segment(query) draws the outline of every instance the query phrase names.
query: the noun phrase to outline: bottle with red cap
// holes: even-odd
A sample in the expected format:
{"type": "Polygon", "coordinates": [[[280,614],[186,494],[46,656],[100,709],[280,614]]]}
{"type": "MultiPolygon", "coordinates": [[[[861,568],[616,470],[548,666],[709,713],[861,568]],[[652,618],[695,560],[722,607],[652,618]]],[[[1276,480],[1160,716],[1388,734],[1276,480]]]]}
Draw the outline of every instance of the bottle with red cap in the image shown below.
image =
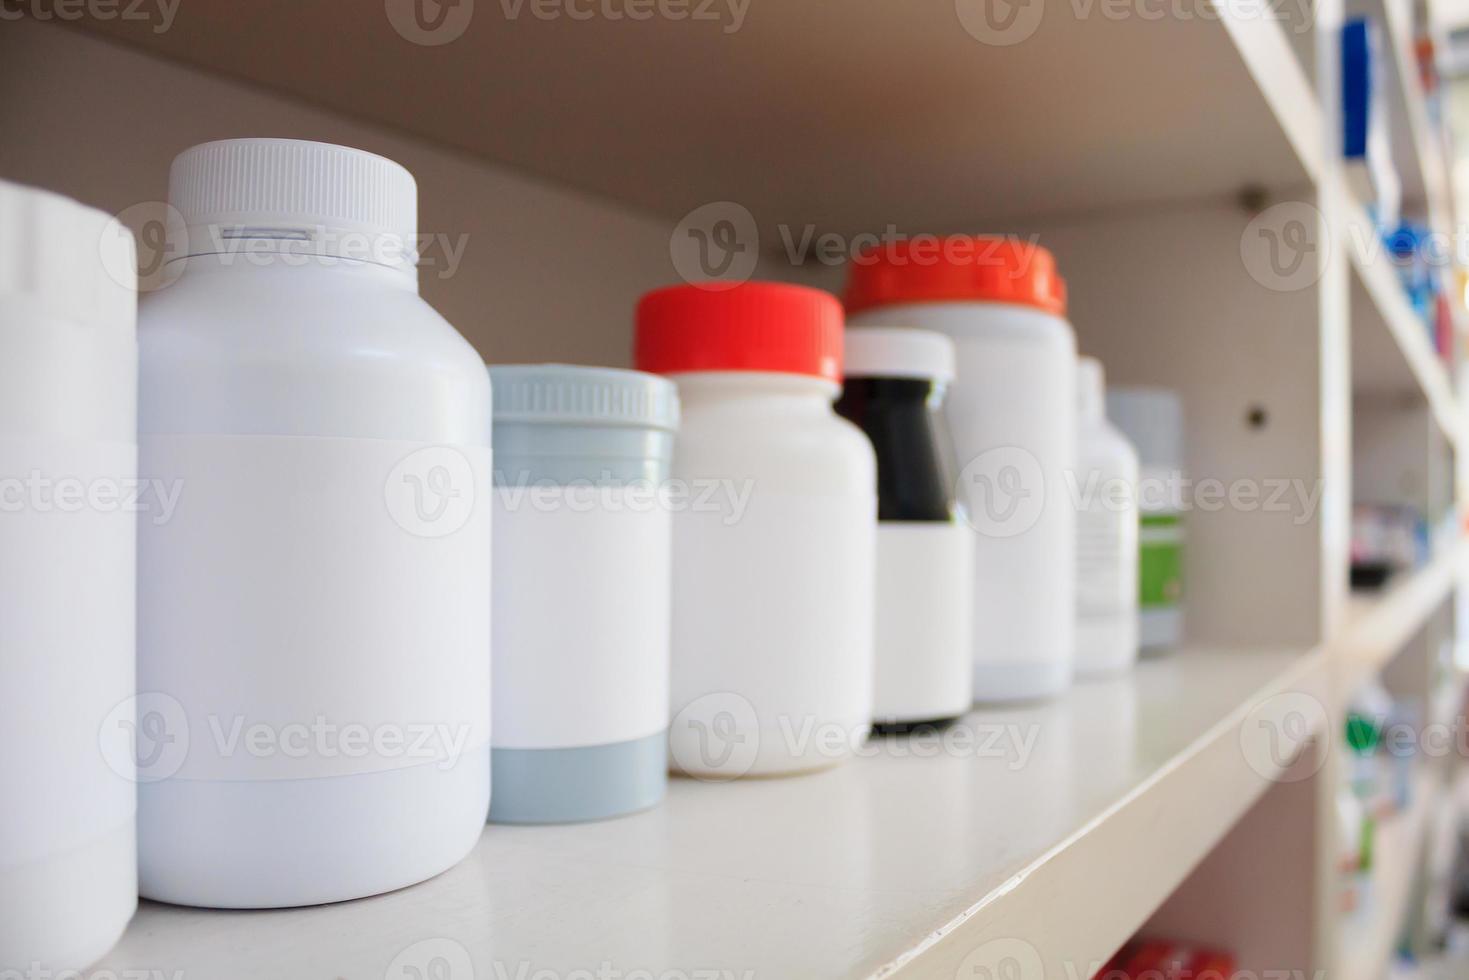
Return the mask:
{"type": "Polygon", "coordinates": [[[673,769],[710,780],[798,772],[828,767],[850,756],[869,731],[872,710],[874,569],[877,510],[875,454],[864,433],[832,410],[840,390],[843,318],[839,302],[820,290],[782,284],[744,283],[731,287],[681,286],[654,291],[641,299],[637,313],[636,362],[639,369],[669,376],[677,383],[684,413],[673,462],[674,544],[670,753],[673,769]]]}
{"type": "Polygon", "coordinates": [[[959,495],[975,528],[974,695],[981,702],[1028,700],[1060,694],[1072,679],[1074,656],[1075,506],[1067,476],[1074,466],[1077,422],[1075,407],[1076,344],[1066,317],[1065,289],[1050,252],[1030,242],[998,237],[929,237],[886,243],[857,256],[851,267],[846,297],[847,314],[852,325],[897,323],[944,333],[955,342],[957,372],[946,402],[946,414],[957,455],[959,495]]]}

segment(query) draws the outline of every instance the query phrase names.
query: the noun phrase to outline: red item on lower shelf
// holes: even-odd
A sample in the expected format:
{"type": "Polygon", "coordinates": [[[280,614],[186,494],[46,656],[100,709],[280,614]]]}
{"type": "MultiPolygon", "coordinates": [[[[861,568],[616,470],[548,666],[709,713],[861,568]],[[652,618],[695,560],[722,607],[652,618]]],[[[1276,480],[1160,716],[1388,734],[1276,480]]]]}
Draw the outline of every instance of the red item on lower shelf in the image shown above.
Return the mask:
{"type": "Polygon", "coordinates": [[[1237,970],[1236,958],[1231,954],[1186,943],[1159,940],[1136,940],[1126,945],[1093,980],[1231,980],[1237,970]]]}

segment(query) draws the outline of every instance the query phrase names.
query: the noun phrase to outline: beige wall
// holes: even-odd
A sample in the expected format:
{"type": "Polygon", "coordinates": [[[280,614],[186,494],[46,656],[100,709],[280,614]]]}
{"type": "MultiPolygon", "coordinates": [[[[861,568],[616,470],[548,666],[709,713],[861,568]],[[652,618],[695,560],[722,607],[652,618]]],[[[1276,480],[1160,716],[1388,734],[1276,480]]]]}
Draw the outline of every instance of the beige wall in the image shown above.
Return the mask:
{"type": "Polygon", "coordinates": [[[492,361],[560,360],[579,363],[627,364],[630,356],[631,309],[639,293],[676,277],[669,255],[671,223],[555,187],[358,122],[347,120],[259,90],[146,56],[66,27],[27,21],[0,21],[0,177],[55,190],[112,212],[165,197],[167,168],[174,154],[198,142],[241,135],[310,138],[366,148],[404,163],[419,179],[421,231],[467,238],[456,274],[443,280],[431,269],[422,274],[422,293],[492,361]]]}

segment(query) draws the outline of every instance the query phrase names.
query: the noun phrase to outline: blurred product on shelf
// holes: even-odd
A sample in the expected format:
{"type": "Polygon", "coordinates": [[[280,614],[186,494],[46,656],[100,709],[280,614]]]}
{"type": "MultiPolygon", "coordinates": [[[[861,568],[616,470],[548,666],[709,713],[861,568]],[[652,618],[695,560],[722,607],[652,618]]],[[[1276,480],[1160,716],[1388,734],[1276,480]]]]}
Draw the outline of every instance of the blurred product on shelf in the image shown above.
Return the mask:
{"type": "Polygon", "coordinates": [[[961,515],[955,496],[952,447],[942,415],[945,392],[954,375],[954,346],[947,336],[931,331],[897,327],[870,326],[848,328],[845,338],[845,384],[835,409],[867,434],[876,450],[879,516],[877,535],[874,720],[879,729],[901,731],[913,726],[950,721],[966,712],[972,701],[971,617],[974,532],[961,515]]]}
{"type": "Polygon", "coordinates": [[[142,895],[175,904],[236,908],[284,907],[334,902],[391,891],[434,876],[468,855],[482,831],[489,805],[491,392],[484,364],[472,347],[419,296],[415,259],[417,187],[407,169],[374,154],[324,143],[247,138],[202,144],[180,154],[169,173],[169,201],[183,219],[169,243],[177,281],[148,295],[141,312],[140,469],[149,478],[186,489],[170,521],[139,521],[139,688],[155,698],[176,747],[153,760],[138,793],[142,895]]]}
{"type": "Polygon", "coordinates": [[[1139,648],[1144,655],[1161,653],[1179,646],[1183,640],[1184,612],[1184,425],[1182,398],[1175,392],[1163,388],[1114,386],[1107,390],[1106,405],[1108,418],[1135,447],[1139,461],[1138,499],[1139,515],[1139,648]]]}
{"type": "Polygon", "coordinates": [[[494,512],[492,774],[491,821],[511,823],[551,823],[601,819],[652,807],[666,791],[670,606],[671,514],[665,492],[679,412],[674,383],[653,375],[627,370],[548,364],[492,367],[495,462],[494,512]]]}
{"type": "Polygon", "coordinates": [[[1429,558],[1429,540],[1427,523],[1416,508],[1405,505],[1355,504],[1352,517],[1350,582],[1353,589],[1373,589],[1382,587],[1396,573],[1423,565],[1429,558]]]}
{"type": "Polygon", "coordinates": [[[1380,233],[1398,226],[1402,193],[1401,181],[1393,162],[1387,110],[1384,91],[1386,73],[1384,59],[1385,49],[1378,24],[1369,17],[1350,19],[1341,27],[1343,135],[1344,170],[1349,188],[1366,207],[1380,233]]]}
{"type": "Polygon", "coordinates": [[[674,509],[670,764],[679,771],[714,780],[820,769],[848,759],[870,731],[873,703],[873,615],[877,485],[875,453],[865,434],[833,411],[842,378],[843,317],[836,298],[814,288],[748,281],[731,287],[690,285],[655,290],[639,300],[636,318],[636,366],[675,380],[684,414],[671,467],[675,484],[689,488],[686,505],[674,509]]]}
{"type": "Polygon", "coordinates": [[[1077,521],[1077,634],[1076,669],[1079,676],[1098,676],[1124,671],[1134,664],[1138,655],[1139,609],[1139,563],[1138,456],[1130,441],[1106,419],[1104,367],[1096,358],[1081,357],[1078,366],[1078,466],[1073,491],[1079,498],[1077,521]]]}
{"type": "Polygon", "coordinates": [[[1353,915],[1368,904],[1370,899],[1373,822],[1369,817],[1363,803],[1346,783],[1340,783],[1336,789],[1337,843],[1338,850],[1336,868],[1339,873],[1337,902],[1338,912],[1344,915],[1353,915]]]}
{"type": "Polygon", "coordinates": [[[1462,301],[1462,292],[1457,290],[1458,277],[1452,273],[1452,257],[1441,242],[1425,224],[1405,220],[1383,239],[1387,252],[1414,312],[1422,323],[1429,341],[1436,353],[1445,360],[1453,359],[1455,343],[1453,305],[1462,301]]]}
{"type": "Polygon", "coordinates": [[[1236,976],[1236,959],[1232,953],[1206,948],[1193,943],[1151,939],[1131,941],[1095,976],[1094,980],[1203,980],[1207,978],[1230,978],[1236,976]]]}
{"type": "MultiPolygon", "coordinates": [[[[0,976],[78,976],[120,938],[137,905],[134,730],[152,731],[149,704],[134,697],[135,524],[136,466],[137,365],[135,248],[132,233],[106,214],[55,194],[0,181],[0,421],[0,471],[6,482],[0,544],[0,798],[0,976]]],[[[155,509],[167,503],[151,497],[138,502],[155,509]]]]}
{"type": "Polygon", "coordinates": [[[924,237],[881,243],[851,261],[845,300],[853,325],[897,323],[946,333],[956,346],[956,380],[948,395],[946,414],[957,452],[959,494],[975,530],[974,695],[977,702],[1001,702],[1050,697],[1064,691],[1073,678],[1075,647],[1075,508],[1065,487],[1076,463],[1076,340],[1066,317],[1066,290],[1051,252],[1033,243],[1008,237],[924,237]]]}

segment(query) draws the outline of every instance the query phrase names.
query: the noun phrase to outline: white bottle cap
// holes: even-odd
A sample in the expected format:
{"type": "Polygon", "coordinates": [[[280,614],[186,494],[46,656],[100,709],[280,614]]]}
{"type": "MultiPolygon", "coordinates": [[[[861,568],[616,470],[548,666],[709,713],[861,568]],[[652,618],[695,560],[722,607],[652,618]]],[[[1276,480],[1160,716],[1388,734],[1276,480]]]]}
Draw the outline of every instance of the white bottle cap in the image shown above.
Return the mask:
{"type": "Polygon", "coordinates": [[[946,383],[953,379],[955,371],[955,354],[953,342],[944,334],[910,327],[862,326],[846,328],[844,339],[844,376],[850,378],[904,378],[929,380],[946,383]]]}
{"type": "Polygon", "coordinates": [[[1105,377],[1103,365],[1095,357],[1083,356],[1078,358],[1077,383],[1078,413],[1081,418],[1087,420],[1095,420],[1105,417],[1105,377]]]}
{"type": "Polygon", "coordinates": [[[282,139],[252,138],[210,142],[187,149],[174,160],[170,170],[169,203],[181,213],[185,240],[170,248],[174,258],[243,250],[240,243],[265,239],[290,243],[278,250],[356,259],[408,270],[416,268],[416,181],[402,165],[367,151],[318,142],[282,139]]]}
{"type": "Polygon", "coordinates": [[[50,192],[0,180],[0,296],[23,296],[50,316],[96,327],[133,329],[136,319],[137,269],[133,233],[107,213],[50,192]]]}

